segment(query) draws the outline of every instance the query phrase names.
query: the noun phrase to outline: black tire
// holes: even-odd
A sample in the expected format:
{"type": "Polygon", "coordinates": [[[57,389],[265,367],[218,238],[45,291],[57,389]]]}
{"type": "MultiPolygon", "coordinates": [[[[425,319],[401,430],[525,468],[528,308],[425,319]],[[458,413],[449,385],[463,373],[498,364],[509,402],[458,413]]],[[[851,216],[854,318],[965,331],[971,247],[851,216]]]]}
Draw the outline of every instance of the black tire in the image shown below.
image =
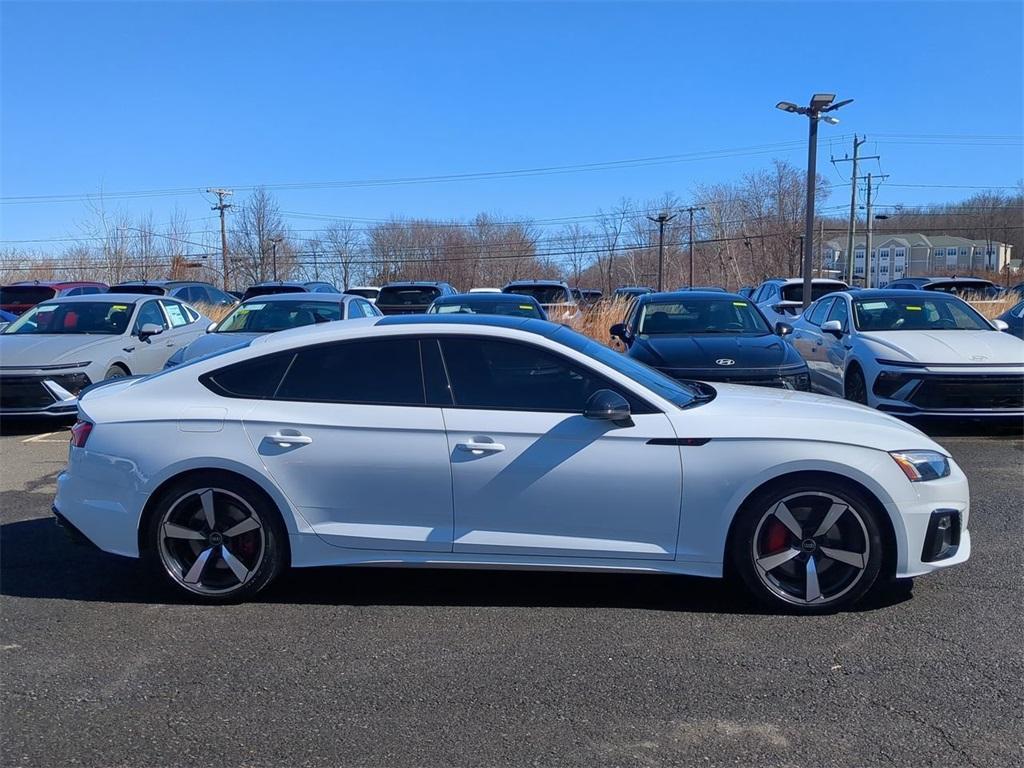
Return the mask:
{"type": "Polygon", "coordinates": [[[196,602],[209,603],[235,602],[251,597],[269,585],[285,567],[287,534],[278,509],[259,489],[243,478],[226,473],[212,471],[189,475],[165,488],[148,518],[143,556],[151,570],[175,591],[196,602]],[[214,526],[208,525],[207,504],[213,509],[214,526]],[[232,536],[230,530],[247,528],[232,536]],[[255,518],[256,526],[246,520],[255,518]]]}
{"type": "Polygon", "coordinates": [[[775,483],[751,497],[738,514],[730,537],[729,556],[733,567],[751,594],[760,602],[776,610],[800,613],[828,613],[853,604],[871,590],[879,576],[884,558],[884,537],[872,503],[861,490],[843,481],[826,478],[795,478],[793,483],[775,483]],[[800,533],[799,539],[791,526],[795,524],[800,533]]]}
{"type": "Polygon", "coordinates": [[[130,374],[128,372],[124,367],[119,364],[114,364],[105,372],[104,380],[126,377],[130,374]]]}
{"type": "Polygon", "coordinates": [[[846,399],[860,404],[867,405],[868,401],[867,389],[865,379],[863,373],[859,367],[854,366],[847,372],[844,383],[844,393],[846,399]]]}

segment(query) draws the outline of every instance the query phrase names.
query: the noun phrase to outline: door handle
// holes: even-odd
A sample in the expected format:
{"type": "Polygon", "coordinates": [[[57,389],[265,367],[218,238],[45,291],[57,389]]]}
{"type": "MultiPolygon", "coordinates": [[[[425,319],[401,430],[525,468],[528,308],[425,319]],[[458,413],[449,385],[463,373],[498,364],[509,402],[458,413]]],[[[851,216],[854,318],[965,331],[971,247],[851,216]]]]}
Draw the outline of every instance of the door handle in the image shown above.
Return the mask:
{"type": "Polygon", "coordinates": [[[505,450],[505,445],[493,442],[479,442],[471,440],[464,443],[459,443],[455,446],[461,450],[470,452],[476,455],[483,455],[486,453],[497,453],[505,450]]]}
{"type": "Polygon", "coordinates": [[[265,439],[269,440],[274,443],[284,447],[288,447],[292,445],[303,445],[310,444],[314,441],[311,437],[299,434],[291,435],[278,433],[276,434],[266,435],[265,439]]]}

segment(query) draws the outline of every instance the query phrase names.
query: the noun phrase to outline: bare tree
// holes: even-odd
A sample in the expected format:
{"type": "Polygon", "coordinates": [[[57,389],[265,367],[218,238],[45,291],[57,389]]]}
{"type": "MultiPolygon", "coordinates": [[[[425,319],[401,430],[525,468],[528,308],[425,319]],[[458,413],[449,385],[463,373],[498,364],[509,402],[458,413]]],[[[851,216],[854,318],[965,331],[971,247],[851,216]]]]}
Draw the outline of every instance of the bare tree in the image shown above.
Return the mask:
{"type": "Polygon", "coordinates": [[[233,272],[242,279],[238,283],[252,284],[272,279],[287,279],[296,267],[295,251],[275,200],[271,194],[260,186],[239,207],[233,219],[230,235],[231,244],[230,251],[234,257],[233,272]],[[273,263],[276,259],[276,277],[274,273],[273,263]],[[275,242],[277,243],[275,260],[275,242]]]}

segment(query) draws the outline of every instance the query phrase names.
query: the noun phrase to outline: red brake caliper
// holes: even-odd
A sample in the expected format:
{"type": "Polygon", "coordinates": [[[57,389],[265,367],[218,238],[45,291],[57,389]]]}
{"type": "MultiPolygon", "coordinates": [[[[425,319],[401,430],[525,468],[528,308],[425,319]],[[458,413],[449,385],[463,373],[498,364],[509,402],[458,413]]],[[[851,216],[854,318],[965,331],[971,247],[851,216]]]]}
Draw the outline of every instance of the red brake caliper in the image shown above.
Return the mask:
{"type": "Polygon", "coordinates": [[[766,554],[769,554],[781,551],[786,548],[789,540],[789,531],[781,522],[773,518],[769,523],[768,529],[765,541],[766,554]]]}

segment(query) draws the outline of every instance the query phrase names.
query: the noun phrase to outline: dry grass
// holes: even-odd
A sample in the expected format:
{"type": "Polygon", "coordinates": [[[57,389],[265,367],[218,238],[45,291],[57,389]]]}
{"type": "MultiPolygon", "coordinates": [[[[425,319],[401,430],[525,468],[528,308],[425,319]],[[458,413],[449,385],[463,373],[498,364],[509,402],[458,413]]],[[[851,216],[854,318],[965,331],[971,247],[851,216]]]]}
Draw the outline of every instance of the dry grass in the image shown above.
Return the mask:
{"type": "Polygon", "coordinates": [[[235,307],[227,307],[220,305],[210,305],[201,303],[194,305],[195,309],[208,318],[215,322],[219,322],[225,318],[235,307]]]}
{"type": "Polygon", "coordinates": [[[972,306],[988,319],[994,319],[1017,304],[1022,299],[1016,293],[990,301],[985,301],[971,302],[972,306]]]}
{"type": "Polygon", "coordinates": [[[610,336],[609,329],[613,324],[623,322],[632,299],[618,299],[604,300],[593,306],[582,311],[579,317],[568,324],[575,330],[588,336],[593,339],[614,349],[621,349],[621,344],[610,336]]]}

